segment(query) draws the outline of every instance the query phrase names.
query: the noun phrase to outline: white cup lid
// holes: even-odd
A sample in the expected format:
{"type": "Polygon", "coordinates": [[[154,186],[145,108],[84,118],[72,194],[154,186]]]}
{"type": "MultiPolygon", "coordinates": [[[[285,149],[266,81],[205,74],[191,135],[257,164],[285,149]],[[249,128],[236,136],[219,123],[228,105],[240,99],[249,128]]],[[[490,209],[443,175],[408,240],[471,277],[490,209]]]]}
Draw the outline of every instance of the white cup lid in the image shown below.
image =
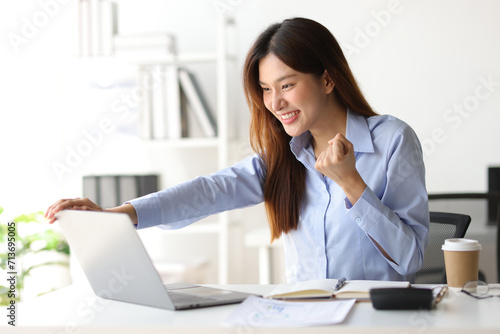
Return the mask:
{"type": "Polygon", "coordinates": [[[481,250],[482,248],[481,244],[476,240],[461,238],[454,238],[450,239],[446,239],[444,244],[442,246],[442,250],[453,251],[470,251],[481,250]]]}

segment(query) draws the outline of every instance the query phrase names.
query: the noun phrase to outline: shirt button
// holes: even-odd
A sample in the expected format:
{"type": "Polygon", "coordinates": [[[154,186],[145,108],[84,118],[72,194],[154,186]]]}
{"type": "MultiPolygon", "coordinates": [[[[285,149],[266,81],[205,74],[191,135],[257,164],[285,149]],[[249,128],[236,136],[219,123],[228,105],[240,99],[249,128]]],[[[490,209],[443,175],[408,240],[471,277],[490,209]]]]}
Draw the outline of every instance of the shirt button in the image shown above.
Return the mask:
{"type": "Polygon", "coordinates": [[[361,223],[362,221],[363,220],[359,217],[358,217],[354,220],[358,223],[361,223]]]}

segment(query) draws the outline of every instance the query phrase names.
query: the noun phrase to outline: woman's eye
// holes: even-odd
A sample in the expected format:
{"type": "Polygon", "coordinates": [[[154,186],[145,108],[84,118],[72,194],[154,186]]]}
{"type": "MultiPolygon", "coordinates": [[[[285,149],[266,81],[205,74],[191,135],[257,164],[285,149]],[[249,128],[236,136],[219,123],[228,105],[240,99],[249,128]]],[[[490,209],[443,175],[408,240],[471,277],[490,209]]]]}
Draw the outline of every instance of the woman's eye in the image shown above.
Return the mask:
{"type": "Polygon", "coordinates": [[[291,87],[292,86],[294,85],[292,84],[286,84],[282,86],[282,89],[286,89],[291,87]]]}

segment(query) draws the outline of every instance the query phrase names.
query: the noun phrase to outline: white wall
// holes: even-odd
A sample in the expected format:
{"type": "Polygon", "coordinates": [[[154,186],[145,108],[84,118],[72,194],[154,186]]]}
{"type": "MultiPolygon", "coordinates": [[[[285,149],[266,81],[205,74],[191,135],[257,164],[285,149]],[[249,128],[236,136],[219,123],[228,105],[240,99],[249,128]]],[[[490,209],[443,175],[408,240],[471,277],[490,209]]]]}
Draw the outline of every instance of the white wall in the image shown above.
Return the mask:
{"type": "MultiPolygon", "coordinates": [[[[428,192],[486,191],[486,170],[488,165],[500,165],[500,150],[495,148],[500,141],[497,125],[500,120],[500,70],[498,62],[500,58],[500,29],[497,16],[500,11],[500,2],[493,0],[402,0],[398,1],[382,0],[328,1],[198,0],[187,1],[121,0],[120,31],[125,32],[155,30],[166,30],[177,34],[179,52],[215,51],[215,23],[220,11],[227,11],[237,19],[237,68],[241,68],[245,53],[255,37],[270,23],[294,16],[303,16],[318,20],[332,31],[343,47],[354,73],[369,101],[378,112],[392,114],[408,122],[416,131],[424,145],[428,192]]],[[[83,114],[78,111],[78,86],[67,86],[73,76],[71,59],[72,37],[72,1],[29,0],[0,5],[1,39],[0,87],[2,106],[0,126],[0,151],[3,157],[0,169],[0,205],[14,215],[22,212],[41,210],[58,198],[80,196],[81,175],[91,173],[122,172],[161,172],[163,187],[186,179],[190,166],[199,165],[200,157],[194,158],[174,150],[157,152],[157,148],[144,149],[125,133],[116,131],[61,179],[52,170],[51,163],[67,158],[67,145],[74,147],[83,137],[82,130],[97,127],[103,115],[93,110],[83,114]],[[10,33],[31,35],[15,48],[6,36],[10,33]],[[44,8],[49,8],[48,21],[39,21],[39,27],[32,32],[26,27],[27,21],[34,22],[43,18],[44,8]]],[[[256,281],[255,251],[243,252],[245,265],[235,260],[233,281],[256,281]]],[[[241,147],[245,147],[248,124],[248,112],[240,90],[234,102],[238,123],[234,124],[241,134],[241,147]]],[[[265,224],[261,206],[236,212],[235,216],[243,218],[242,232],[255,224],[265,224]]],[[[209,95],[214,96],[210,72],[202,79],[209,95]]],[[[235,240],[235,252],[242,252],[241,243],[235,240]]],[[[215,166],[204,166],[204,173],[213,171],[215,166]]],[[[235,81],[236,85],[241,81],[238,71],[235,81]]],[[[241,154],[236,152],[231,159],[237,159],[241,154]]],[[[211,152],[199,151],[200,156],[211,152]]]]}
{"type": "Polygon", "coordinates": [[[500,141],[500,132],[496,130],[500,118],[500,46],[497,42],[500,35],[500,28],[497,15],[500,10],[500,1],[404,1],[379,0],[375,1],[312,1],[304,6],[302,1],[243,1],[235,10],[242,37],[240,49],[243,53],[250,43],[251,37],[270,22],[292,16],[306,16],[317,20],[330,28],[343,47],[354,73],[369,101],[378,112],[392,114],[408,122],[416,131],[424,145],[428,188],[429,192],[460,191],[483,191],[487,189],[486,176],[487,165],[500,165],[500,151],[494,148],[500,141]],[[492,82],[486,89],[483,80],[492,82]],[[463,109],[463,114],[457,113],[457,109],[463,109]]]}
{"type": "Polygon", "coordinates": [[[61,65],[71,52],[67,50],[71,31],[66,28],[71,25],[71,8],[67,5],[61,6],[53,17],[38,15],[43,12],[37,1],[25,1],[21,3],[1,4],[0,15],[1,28],[0,49],[0,89],[1,93],[0,148],[1,161],[0,172],[0,205],[6,209],[4,219],[10,213],[14,215],[44,209],[51,200],[61,195],[62,186],[55,178],[50,168],[50,161],[58,156],[63,130],[61,126],[63,119],[61,104],[61,65]],[[34,16],[42,19],[40,28],[31,26],[34,16]],[[20,42],[12,44],[8,36],[20,42]],[[43,21],[44,16],[49,19],[43,21]]]}

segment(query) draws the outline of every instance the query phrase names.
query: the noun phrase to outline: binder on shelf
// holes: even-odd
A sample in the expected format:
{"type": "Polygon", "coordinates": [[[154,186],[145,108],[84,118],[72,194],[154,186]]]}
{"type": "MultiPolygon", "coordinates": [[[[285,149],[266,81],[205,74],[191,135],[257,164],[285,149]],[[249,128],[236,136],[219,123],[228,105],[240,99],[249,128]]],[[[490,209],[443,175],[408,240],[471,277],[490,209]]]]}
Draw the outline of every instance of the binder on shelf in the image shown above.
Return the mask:
{"type": "Polygon", "coordinates": [[[199,85],[194,75],[186,69],[182,68],[179,71],[179,78],[182,92],[185,94],[187,102],[192,110],[204,136],[209,137],[215,137],[217,133],[217,125],[214,117],[199,85]]]}
{"type": "Polygon", "coordinates": [[[118,206],[129,200],[149,194],[158,191],[158,175],[93,175],[83,177],[83,196],[88,198],[103,208],[113,207],[118,206]]]}
{"type": "Polygon", "coordinates": [[[118,189],[119,191],[118,185],[119,179],[115,176],[106,176],[108,175],[99,177],[99,189],[98,187],[99,192],[100,206],[104,208],[114,207],[119,205],[118,196],[119,198],[118,189]]]}
{"type": "Polygon", "coordinates": [[[136,197],[144,196],[145,195],[158,191],[158,176],[156,175],[143,175],[139,176],[135,176],[136,180],[137,187],[136,189],[137,193],[136,197]]]}
{"type": "Polygon", "coordinates": [[[138,189],[137,180],[136,176],[130,175],[124,175],[118,177],[117,189],[118,197],[118,205],[123,203],[134,198],[138,197],[138,189]]]}
{"type": "Polygon", "coordinates": [[[83,179],[83,195],[88,198],[92,201],[99,205],[100,205],[99,190],[99,185],[98,178],[93,176],[84,176],[83,179]]]}

